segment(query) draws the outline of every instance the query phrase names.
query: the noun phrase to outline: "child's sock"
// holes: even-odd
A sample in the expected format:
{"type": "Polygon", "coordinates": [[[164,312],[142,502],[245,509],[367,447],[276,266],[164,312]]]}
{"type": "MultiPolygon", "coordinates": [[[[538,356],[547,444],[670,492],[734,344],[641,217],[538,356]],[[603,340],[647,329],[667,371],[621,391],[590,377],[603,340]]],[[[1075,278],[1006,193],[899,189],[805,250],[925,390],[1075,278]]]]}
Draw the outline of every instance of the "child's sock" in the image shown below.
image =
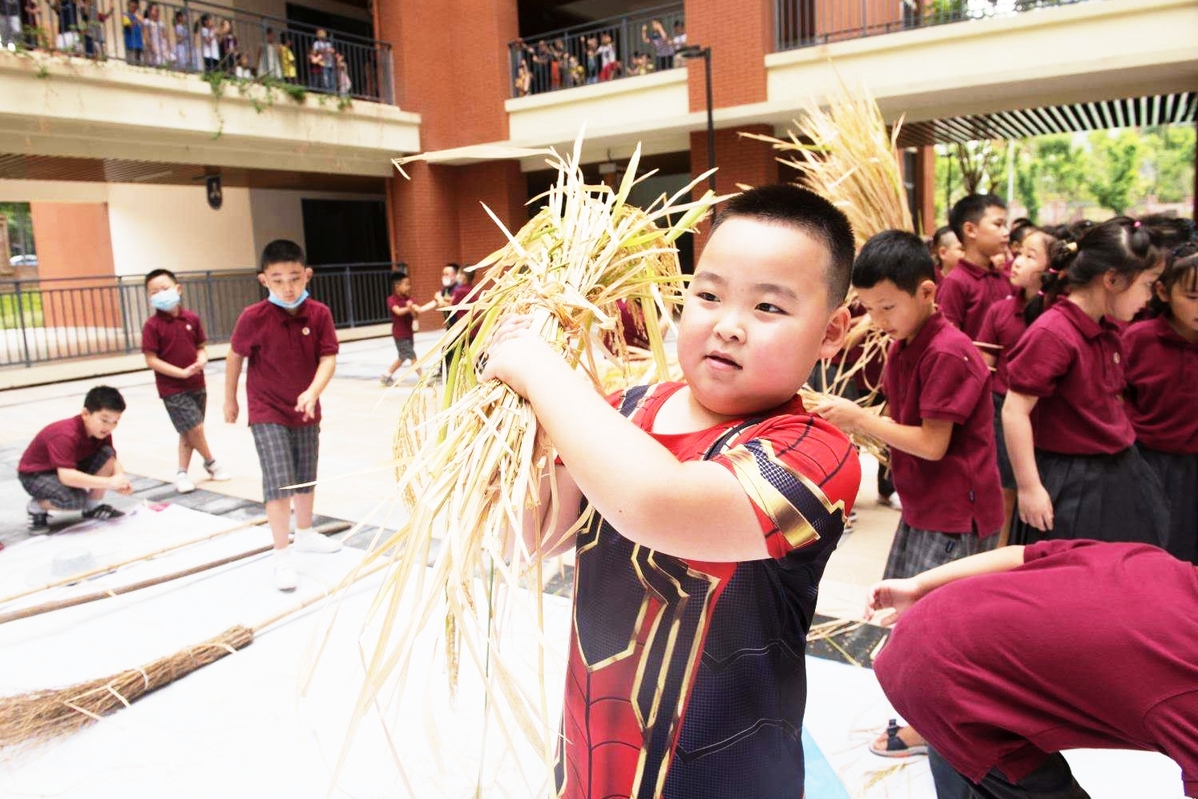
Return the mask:
{"type": "Polygon", "coordinates": [[[86,501],[85,506],[85,510],[92,510],[102,504],[101,500],[89,498],[86,501]]]}

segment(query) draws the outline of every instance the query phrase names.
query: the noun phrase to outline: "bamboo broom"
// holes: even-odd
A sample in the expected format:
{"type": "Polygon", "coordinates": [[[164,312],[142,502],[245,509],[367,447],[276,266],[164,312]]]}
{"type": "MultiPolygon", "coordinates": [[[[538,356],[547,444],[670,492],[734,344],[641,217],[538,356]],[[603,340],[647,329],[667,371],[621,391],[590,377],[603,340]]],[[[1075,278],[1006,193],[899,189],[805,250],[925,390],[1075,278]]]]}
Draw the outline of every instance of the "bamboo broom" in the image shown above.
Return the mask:
{"type": "MultiPolygon", "coordinates": [[[[649,342],[648,357],[659,375],[670,372],[659,325],[681,301],[683,283],[673,242],[697,223],[719,199],[709,191],[693,203],[681,201],[706,173],[668,199],[664,195],[643,211],[628,204],[628,195],[638,180],[639,149],[634,153],[619,189],[586,184],[581,170],[581,134],[569,158],[543,150],[559,178],[543,197],[543,208],[514,235],[496,219],[509,243],[473,268],[490,272],[462,310],[467,312],[443,337],[443,348],[452,353],[439,406],[427,372],[402,408],[395,443],[396,460],[410,465],[397,475],[396,490],[410,509],[406,523],[371,554],[393,565],[373,604],[364,656],[365,675],[345,742],[348,747],[361,720],[390,683],[405,684],[417,634],[439,617],[444,623],[451,684],[458,658],[468,660],[483,678],[488,699],[487,725],[493,721],[509,743],[518,737],[533,743],[549,767],[556,720],[548,718],[542,644],[537,651],[539,693],[519,684],[503,635],[515,618],[517,589],[527,585],[533,623],[542,631],[541,548],[510,540],[509,530],[523,530],[526,509],[548,505],[547,528],[558,513],[577,513],[560,507],[552,478],[554,454],[525,401],[499,381],[479,382],[480,362],[493,328],[508,312],[530,313],[536,330],[601,390],[602,332],[620,332],[618,301],[623,300],[640,312],[649,342]],[[434,538],[441,544],[428,567],[434,538]]],[[[441,357],[436,350],[425,355],[422,365],[441,357]]]]}
{"type": "MultiPolygon", "coordinates": [[[[249,645],[264,631],[288,617],[329,596],[331,592],[321,592],[253,626],[236,625],[214,637],[147,664],[108,676],[62,688],[38,690],[0,698],[0,748],[42,744],[68,736],[88,725],[131,705],[140,698],[249,645]]],[[[381,570],[387,564],[379,563],[370,568],[355,570],[352,581],[358,581],[381,570]]]]}

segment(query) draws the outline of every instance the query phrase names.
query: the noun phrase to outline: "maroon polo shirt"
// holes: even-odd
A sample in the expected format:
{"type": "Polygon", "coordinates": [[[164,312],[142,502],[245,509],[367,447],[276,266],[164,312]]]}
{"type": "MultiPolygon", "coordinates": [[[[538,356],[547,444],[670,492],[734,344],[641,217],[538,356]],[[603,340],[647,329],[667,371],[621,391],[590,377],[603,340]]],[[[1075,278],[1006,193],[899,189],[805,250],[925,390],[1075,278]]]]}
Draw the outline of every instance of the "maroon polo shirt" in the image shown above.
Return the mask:
{"type": "Polygon", "coordinates": [[[1124,333],[1122,343],[1126,355],[1125,368],[1126,379],[1125,408],[1139,443],[1154,450],[1178,454],[1198,454],[1198,343],[1188,341],[1177,332],[1165,316],[1132,324],[1124,333]]]}
{"type": "Polygon", "coordinates": [[[942,460],[929,461],[891,447],[891,466],[896,489],[903,499],[902,518],[912,527],[944,533],[977,533],[983,537],[997,532],[1002,526],[1004,515],[1000,476],[997,466],[989,372],[971,339],[953,326],[939,313],[933,314],[911,340],[892,343],[882,379],[892,419],[899,424],[917,426],[926,418],[953,422],[950,444],[942,460]]]}
{"type": "MultiPolygon", "coordinates": [[[[199,349],[207,340],[199,317],[191,311],[182,308],[176,316],[168,312],[158,311],[144,322],[142,339],[142,352],[154,354],[165,362],[180,368],[185,368],[196,361],[199,349]]],[[[184,392],[205,389],[206,383],[202,370],[186,380],[154,372],[159,396],[164,397],[184,392]]]]}
{"type": "Polygon", "coordinates": [[[232,350],[248,360],[247,401],[250,424],[270,423],[298,427],[320,423],[320,403],[316,403],[315,418],[305,421],[295,409],[298,398],[312,383],[321,356],[336,354],[339,349],[331,313],[326,305],[308,298],[294,314],[265,300],[248,306],[237,319],[231,342],[232,350]]]}
{"type": "Polygon", "coordinates": [[[1131,446],[1135,436],[1122,399],[1125,382],[1123,350],[1117,328],[1105,318],[1098,323],[1089,317],[1073,302],[1066,299],[1056,303],[1035,320],[1016,345],[1008,363],[1009,390],[1039,398],[1031,414],[1035,447],[1055,453],[1084,455],[1117,453],[1131,446]]]}
{"type": "Polygon", "coordinates": [[[25,474],[54,471],[60,468],[77,469],[79,463],[95,454],[104,446],[114,447],[111,435],[99,440],[88,435],[81,415],[51,423],[43,428],[28,446],[19,461],[18,472],[25,474]]]}
{"type": "Polygon", "coordinates": [[[1002,348],[992,353],[997,357],[996,369],[992,376],[992,390],[996,393],[1006,395],[1008,388],[1007,374],[1010,354],[1016,344],[1028,327],[1023,315],[1026,304],[1023,294],[1019,292],[996,302],[986,310],[976,341],[980,343],[992,344],[1002,348]]]}
{"type": "Polygon", "coordinates": [[[388,313],[391,318],[392,332],[392,337],[398,339],[406,339],[410,340],[414,338],[413,317],[411,313],[400,316],[395,315],[394,310],[410,307],[415,304],[413,299],[408,295],[398,296],[392,293],[387,300],[388,313]]]}
{"type": "Polygon", "coordinates": [[[875,664],[875,673],[892,706],[957,770],[976,783],[994,767],[1016,782],[1042,763],[1048,753],[1084,748],[1160,751],[1181,765],[1185,796],[1198,796],[1198,569],[1150,545],[1052,539],[1026,547],[1023,565],[1011,571],[974,576],[939,587],[914,604],[900,619],[875,664]]]}
{"type": "Polygon", "coordinates": [[[1011,295],[1012,291],[1007,274],[1002,271],[980,267],[963,258],[954,269],[945,277],[938,287],[936,297],[939,308],[947,320],[964,332],[973,340],[977,339],[984,315],[989,307],[996,302],[1011,295]]]}

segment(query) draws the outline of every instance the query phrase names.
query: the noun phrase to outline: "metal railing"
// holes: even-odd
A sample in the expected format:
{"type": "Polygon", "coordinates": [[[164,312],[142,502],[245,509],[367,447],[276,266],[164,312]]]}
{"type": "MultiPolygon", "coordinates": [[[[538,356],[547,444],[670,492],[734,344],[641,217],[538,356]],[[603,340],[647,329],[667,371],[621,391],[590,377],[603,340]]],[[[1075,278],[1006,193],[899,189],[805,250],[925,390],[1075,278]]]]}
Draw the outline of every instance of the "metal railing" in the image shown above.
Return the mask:
{"type": "MultiPolygon", "coordinates": [[[[142,276],[35,279],[0,279],[0,366],[23,366],[68,359],[140,353],[142,327],[151,313],[142,276]]],[[[399,264],[375,263],[316,266],[308,288],[312,296],[330,306],[337,328],[352,328],[389,322],[386,298],[392,291],[392,277],[399,264]]],[[[254,270],[214,271],[178,273],[184,305],[201,317],[209,343],[228,341],[237,318],[245,307],[266,297],[254,270]]]]}
{"type": "Polygon", "coordinates": [[[681,67],[683,60],[675,51],[686,44],[684,8],[682,2],[647,9],[626,16],[610,18],[554,31],[528,40],[519,39],[508,44],[512,97],[520,97],[681,67]]]}
{"type": "Polygon", "coordinates": [[[1059,6],[1073,5],[1091,0],[775,0],[775,47],[778,52],[823,44],[951,23],[1007,16],[1059,6]]]}
{"type": "Polygon", "coordinates": [[[117,59],[131,64],[186,73],[221,74],[238,79],[277,82],[280,86],[392,104],[394,100],[391,44],[338,31],[208,3],[185,0],[181,3],[140,2],[136,0],[21,0],[20,31],[13,29],[8,16],[0,16],[0,46],[52,52],[100,60],[117,59]]]}

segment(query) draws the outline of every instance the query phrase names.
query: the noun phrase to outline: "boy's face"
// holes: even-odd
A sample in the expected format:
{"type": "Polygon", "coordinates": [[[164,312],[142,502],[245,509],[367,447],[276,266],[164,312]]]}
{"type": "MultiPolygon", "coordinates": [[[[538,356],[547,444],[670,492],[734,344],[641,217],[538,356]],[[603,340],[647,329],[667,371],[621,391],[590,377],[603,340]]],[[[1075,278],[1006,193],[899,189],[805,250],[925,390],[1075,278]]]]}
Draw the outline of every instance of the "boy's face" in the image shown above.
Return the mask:
{"type": "Polygon", "coordinates": [[[918,286],[914,295],[907,293],[888,278],[869,288],[857,288],[857,296],[862,306],[869,314],[873,324],[892,338],[898,340],[909,340],[915,336],[934,311],[935,282],[926,279],[918,286]]]}
{"type": "Polygon", "coordinates": [[[952,232],[948,232],[941,240],[938,250],[938,255],[941,265],[942,273],[947,274],[955,267],[964,255],[964,252],[960,242],[952,232]]]}
{"type": "Polygon", "coordinates": [[[451,267],[443,267],[442,274],[442,285],[448,287],[457,281],[458,277],[458,273],[451,267]]]}
{"type": "Polygon", "coordinates": [[[393,284],[393,291],[396,296],[406,296],[410,294],[411,283],[409,278],[405,278],[397,281],[393,284]]]}
{"type": "Polygon", "coordinates": [[[82,412],[82,417],[86,432],[91,438],[102,439],[110,435],[117,426],[121,416],[121,412],[103,408],[92,413],[85,408],[82,412]]]}
{"type": "Polygon", "coordinates": [[[285,262],[268,265],[258,276],[259,282],[277,297],[287,303],[294,303],[304,291],[312,275],[312,270],[297,262],[285,262]]]}
{"type": "MultiPolygon", "coordinates": [[[[1006,211],[998,206],[989,206],[977,223],[966,222],[963,227],[966,240],[963,244],[971,246],[984,258],[988,259],[1000,254],[1005,254],[1009,236],[1006,211]]],[[[984,262],[978,266],[988,266],[984,262]]]]}
{"type": "Polygon", "coordinates": [[[680,365],[696,401],[707,410],[723,417],[735,417],[773,408],[792,398],[807,378],[818,357],[829,357],[837,351],[847,328],[848,312],[842,306],[830,312],[826,283],[829,255],[825,245],[795,227],[735,216],[722,223],[710,237],[687,292],[680,321],[677,348],[680,365]]]}
{"type": "Polygon", "coordinates": [[[147,296],[151,296],[165,290],[174,288],[177,292],[181,294],[181,287],[167,275],[160,275],[150,280],[146,285],[147,296]]]}

